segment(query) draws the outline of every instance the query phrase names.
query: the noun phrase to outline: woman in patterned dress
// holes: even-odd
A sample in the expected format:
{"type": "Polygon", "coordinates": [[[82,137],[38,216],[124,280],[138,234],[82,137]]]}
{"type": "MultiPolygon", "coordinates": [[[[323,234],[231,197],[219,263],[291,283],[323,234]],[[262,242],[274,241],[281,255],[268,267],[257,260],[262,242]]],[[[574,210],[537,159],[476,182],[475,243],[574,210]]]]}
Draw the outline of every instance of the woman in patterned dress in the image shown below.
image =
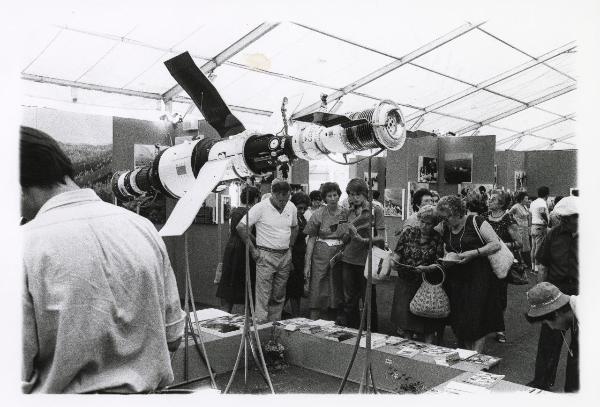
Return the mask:
{"type": "MultiPolygon", "coordinates": [[[[516,252],[521,246],[520,242],[521,238],[519,232],[517,223],[513,216],[506,211],[510,203],[510,197],[508,193],[500,190],[493,190],[488,203],[489,210],[485,215],[486,219],[498,236],[507,246],[511,251],[516,252]]],[[[502,308],[505,313],[507,305],[507,284],[506,279],[498,279],[500,286],[500,299],[502,304],[502,308]]],[[[504,331],[500,331],[496,333],[496,341],[502,343],[506,343],[506,336],[504,331]]]]}
{"type": "Polygon", "coordinates": [[[406,228],[401,232],[394,254],[392,265],[398,271],[398,277],[395,288],[391,316],[391,321],[404,336],[421,340],[427,343],[439,344],[445,325],[445,319],[436,319],[417,316],[411,313],[409,309],[409,304],[422,283],[422,274],[426,273],[429,282],[436,283],[441,279],[439,269],[435,266],[437,259],[444,256],[442,236],[433,229],[439,222],[434,205],[423,205],[417,214],[418,226],[406,228]],[[434,276],[439,277],[438,281],[433,280],[434,276]]]}

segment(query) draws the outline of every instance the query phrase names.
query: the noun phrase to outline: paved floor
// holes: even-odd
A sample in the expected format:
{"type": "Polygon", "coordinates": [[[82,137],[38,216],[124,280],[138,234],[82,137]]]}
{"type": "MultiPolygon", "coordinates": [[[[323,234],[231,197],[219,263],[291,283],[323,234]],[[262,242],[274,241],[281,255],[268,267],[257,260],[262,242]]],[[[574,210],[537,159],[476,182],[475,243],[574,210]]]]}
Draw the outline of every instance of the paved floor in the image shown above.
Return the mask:
{"type": "MultiPolygon", "coordinates": [[[[509,285],[508,294],[508,306],[505,316],[507,342],[503,344],[496,342],[493,337],[488,338],[486,346],[486,354],[501,357],[502,361],[493,373],[505,374],[507,380],[521,384],[525,384],[533,379],[535,359],[540,326],[527,323],[523,315],[527,308],[525,292],[534,284],[520,286],[509,285]]],[[[389,320],[390,311],[393,295],[394,281],[389,281],[378,286],[377,290],[380,332],[389,334],[393,334],[394,330],[389,320]]],[[[563,392],[566,357],[566,350],[563,348],[554,388],[550,390],[557,392],[563,392]]],[[[447,326],[443,346],[456,347],[456,342],[450,328],[447,326]]],[[[301,304],[301,316],[308,316],[307,302],[303,300],[301,304]]],[[[243,313],[243,307],[236,305],[233,312],[238,313],[243,313]]]]}

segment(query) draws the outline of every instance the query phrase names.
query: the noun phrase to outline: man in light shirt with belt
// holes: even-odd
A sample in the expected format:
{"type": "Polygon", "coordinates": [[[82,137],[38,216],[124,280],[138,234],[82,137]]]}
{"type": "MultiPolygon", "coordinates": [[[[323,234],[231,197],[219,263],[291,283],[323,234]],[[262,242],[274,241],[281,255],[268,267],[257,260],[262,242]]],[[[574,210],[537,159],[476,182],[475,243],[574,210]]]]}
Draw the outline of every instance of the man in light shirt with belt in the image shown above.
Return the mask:
{"type": "Polygon", "coordinates": [[[252,207],[248,214],[248,228],[256,226],[256,247],[253,243],[251,237],[247,233],[246,217],[242,218],[236,228],[242,239],[246,240],[256,263],[255,306],[255,315],[258,322],[275,321],[280,319],[285,301],[286,285],[292,267],[291,258],[291,248],[294,244],[298,232],[297,213],[296,207],[289,201],[291,188],[287,182],[276,178],[271,184],[271,196],[252,207]]]}
{"type": "Polygon", "coordinates": [[[177,350],[183,334],[184,319],[174,275],[164,243],[152,223],[130,211],[102,201],[92,189],[80,189],[73,180],[73,165],[56,141],[43,132],[22,126],[20,145],[20,175],[22,216],[28,221],[22,228],[24,246],[23,257],[24,276],[23,299],[23,358],[22,385],[24,393],[118,393],[149,392],[170,384],[174,379],[169,352],[177,350]]]}
{"type": "Polygon", "coordinates": [[[549,188],[545,186],[542,186],[537,190],[538,198],[530,204],[531,220],[532,225],[531,227],[532,245],[531,249],[532,271],[535,273],[542,271],[540,266],[536,260],[536,254],[540,247],[547,233],[549,217],[549,213],[547,204],[547,200],[549,195],[549,188]]]}

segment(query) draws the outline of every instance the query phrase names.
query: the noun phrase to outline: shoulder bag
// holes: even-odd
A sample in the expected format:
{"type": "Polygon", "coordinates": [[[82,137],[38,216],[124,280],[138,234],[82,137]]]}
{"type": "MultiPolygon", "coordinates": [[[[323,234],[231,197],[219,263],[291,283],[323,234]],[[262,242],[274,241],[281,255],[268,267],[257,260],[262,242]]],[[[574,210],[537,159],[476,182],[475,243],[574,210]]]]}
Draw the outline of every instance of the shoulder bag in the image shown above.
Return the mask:
{"type": "MultiPolygon", "coordinates": [[[[390,262],[392,251],[382,249],[376,246],[372,246],[372,280],[373,284],[377,283],[378,281],[387,279],[391,272],[390,262]]],[[[365,278],[369,277],[368,276],[368,257],[365,265],[364,274],[365,278]]]]}
{"type": "Polygon", "coordinates": [[[428,318],[438,319],[447,317],[450,312],[450,306],[449,299],[442,286],[445,279],[445,274],[442,268],[438,264],[436,266],[442,274],[442,281],[438,284],[431,284],[426,278],[425,273],[422,273],[423,282],[415,294],[409,305],[410,312],[415,315],[428,318]]]}
{"type": "MultiPolygon", "coordinates": [[[[493,271],[496,276],[500,279],[504,279],[507,275],[514,261],[514,257],[512,253],[508,248],[504,242],[498,237],[499,242],[501,247],[500,250],[494,253],[487,256],[493,271]]],[[[487,244],[483,238],[482,238],[479,227],[476,222],[475,216],[473,216],[473,225],[476,232],[483,245],[487,244]]]]}

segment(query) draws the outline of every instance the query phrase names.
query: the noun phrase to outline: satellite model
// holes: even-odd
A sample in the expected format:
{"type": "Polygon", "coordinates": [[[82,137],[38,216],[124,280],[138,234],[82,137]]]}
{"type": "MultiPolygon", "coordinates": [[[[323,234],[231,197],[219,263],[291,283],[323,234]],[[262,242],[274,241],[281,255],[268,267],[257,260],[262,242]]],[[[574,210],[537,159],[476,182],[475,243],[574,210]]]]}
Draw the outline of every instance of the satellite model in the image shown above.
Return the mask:
{"type": "Polygon", "coordinates": [[[189,141],[167,148],[158,154],[152,164],[132,170],[115,173],[112,180],[112,189],[118,200],[128,200],[150,192],[160,192],[179,200],[159,234],[163,236],[180,236],[188,229],[206,197],[219,185],[235,179],[268,175],[284,162],[290,162],[296,159],[312,160],[325,158],[331,154],[343,154],[354,153],[370,149],[383,149],[398,150],[403,146],[406,136],[404,117],[397,104],[388,100],[382,100],[370,109],[343,115],[319,111],[297,118],[284,135],[266,134],[248,130],[233,114],[210,81],[195,64],[189,53],[185,52],[165,62],[170,73],[191,98],[205,119],[221,136],[221,140],[206,139],[189,141]]]}

